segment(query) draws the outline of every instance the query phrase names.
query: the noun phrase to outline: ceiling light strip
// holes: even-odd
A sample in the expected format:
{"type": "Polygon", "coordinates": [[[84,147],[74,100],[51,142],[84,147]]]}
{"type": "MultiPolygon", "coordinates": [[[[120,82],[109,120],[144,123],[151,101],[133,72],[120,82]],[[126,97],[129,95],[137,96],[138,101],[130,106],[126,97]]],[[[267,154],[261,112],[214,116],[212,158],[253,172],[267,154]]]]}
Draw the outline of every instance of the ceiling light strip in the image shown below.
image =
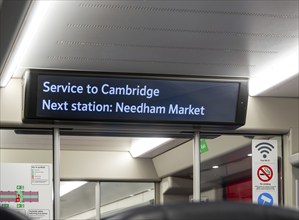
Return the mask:
{"type": "Polygon", "coordinates": [[[135,138],[137,139],[133,139],[130,150],[132,157],[138,157],[143,155],[148,152],[152,151],[160,147],[164,144],[172,140],[171,138],[135,138]]]}
{"type": "Polygon", "coordinates": [[[257,73],[256,72],[256,77],[251,77],[249,81],[249,96],[255,96],[260,95],[263,93],[287,80],[299,74],[298,51],[298,46],[291,50],[287,53],[268,63],[257,73]]]}
{"type": "Polygon", "coordinates": [[[38,1],[32,1],[24,24],[20,31],[15,44],[7,62],[2,73],[0,77],[0,87],[4,87],[6,86],[20,64],[27,50],[40,23],[46,12],[49,8],[51,1],[45,0],[38,1]]]}

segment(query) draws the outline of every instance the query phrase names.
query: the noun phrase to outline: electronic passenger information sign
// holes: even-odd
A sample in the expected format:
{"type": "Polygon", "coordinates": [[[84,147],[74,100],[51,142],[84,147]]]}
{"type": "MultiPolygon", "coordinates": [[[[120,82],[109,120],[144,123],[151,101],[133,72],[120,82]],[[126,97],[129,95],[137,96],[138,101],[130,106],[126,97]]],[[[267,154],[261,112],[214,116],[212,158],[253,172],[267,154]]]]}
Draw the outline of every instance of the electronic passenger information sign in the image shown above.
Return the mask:
{"type": "Polygon", "coordinates": [[[181,80],[174,78],[163,78],[139,76],[125,76],[106,73],[91,74],[72,72],[64,72],[54,73],[57,71],[32,70],[27,74],[25,82],[25,92],[24,121],[29,120],[48,120],[85,121],[108,122],[106,121],[122,122],[178,123],[191,124],[216,124],[241,125],[245,123],[245,119],[247,103],[247,81],[210,81],[195,79],[181,80]]]}

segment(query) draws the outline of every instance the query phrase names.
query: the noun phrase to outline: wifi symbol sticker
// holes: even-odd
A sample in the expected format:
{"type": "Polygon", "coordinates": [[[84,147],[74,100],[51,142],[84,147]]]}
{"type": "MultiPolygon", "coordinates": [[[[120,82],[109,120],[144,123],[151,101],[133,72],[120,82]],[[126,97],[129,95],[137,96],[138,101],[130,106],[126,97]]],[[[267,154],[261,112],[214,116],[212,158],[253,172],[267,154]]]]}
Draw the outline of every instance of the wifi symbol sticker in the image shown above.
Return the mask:
{"type": "Polygon", "coordinates": [[[264,142],[257,144],[255,147],[262,155],[264,159],[266,159],[268,155],[274,148],[274,146],[269,143],[265,142],[264,142]]]}

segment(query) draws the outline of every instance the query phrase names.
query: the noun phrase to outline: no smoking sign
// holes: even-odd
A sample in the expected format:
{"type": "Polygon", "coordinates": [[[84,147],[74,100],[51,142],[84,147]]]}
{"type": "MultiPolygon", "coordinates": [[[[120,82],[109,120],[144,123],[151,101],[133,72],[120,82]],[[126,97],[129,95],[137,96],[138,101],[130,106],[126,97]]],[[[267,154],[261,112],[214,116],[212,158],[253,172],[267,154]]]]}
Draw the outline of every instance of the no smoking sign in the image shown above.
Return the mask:
{"type": "Polygon", "coordinates": [[[257,175],[260,181],[265,182],[267,182],[271,180],[273,176],[273,171],[271,167],[267,165],[262,165],[264,166],[260,166],[257,171],[257,175]]]}

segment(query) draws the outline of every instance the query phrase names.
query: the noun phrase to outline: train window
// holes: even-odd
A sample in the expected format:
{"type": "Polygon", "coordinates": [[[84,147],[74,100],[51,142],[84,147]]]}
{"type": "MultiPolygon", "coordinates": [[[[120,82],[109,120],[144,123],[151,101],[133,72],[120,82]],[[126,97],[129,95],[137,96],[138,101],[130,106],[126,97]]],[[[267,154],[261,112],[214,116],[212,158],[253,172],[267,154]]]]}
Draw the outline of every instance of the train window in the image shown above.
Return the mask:
{"type": "Polygon", "coordinates": [[[76,181],[60,181],[60,219],[73,219],[71,220],[80,219],[94,219],[96,211],[95,208],[95,190],[96,182],[76,181]]]}
{"type": "Polygon", "coordinates": [[[112,215],[128,209],[142,206],[153,205],[155,202],[155,196],[154,183],[136,182],[102,182],[100,187],[101,191],[100,196],[101,194],[101,208],[100,206],[101,214],[101,218],[106,218],[112,215]]]}
{"type": "Polygon", "coordinates": [[[100,219],[104,219],[125,210],[132,208],[154,204],[155,196],[154,187],[154,183],[134,182],[100,182],[100,193],[96,194],[96,186],[99,182],[73,181],[61,181],[60,190],[61,211],[60,218],[63,219],[75,220],[88,219],[97,219],[96,214],[96,195],[100,197],[99,209],[100,211],[100,219]]]}

